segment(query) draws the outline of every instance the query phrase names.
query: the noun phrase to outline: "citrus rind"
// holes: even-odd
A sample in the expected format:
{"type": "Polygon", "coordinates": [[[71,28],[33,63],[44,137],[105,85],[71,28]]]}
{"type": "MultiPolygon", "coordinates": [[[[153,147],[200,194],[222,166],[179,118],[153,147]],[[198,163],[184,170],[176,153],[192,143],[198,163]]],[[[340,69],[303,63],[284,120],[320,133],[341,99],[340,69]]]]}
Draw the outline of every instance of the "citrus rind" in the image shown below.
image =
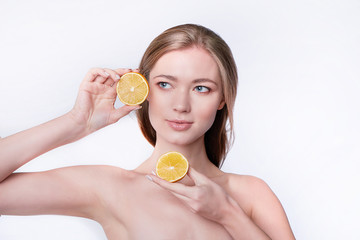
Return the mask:
{"type": "Polygon", "coordinates": [[[148,95],[149,91],[149,87],[148,83],[146,79],[142,74],[135,72],[130,72],[121,76],[117,84],[116,89],[117,95],[120,101],[125,104],[128,105],[138,105],[144,102],[146,99],[148,95]]]}
{"type": "Polygon", "coordinates": [[[161,178],[169,182],[176,182],[182,179],[186,176],[187,173],[189,168],[189,164],[187,160],[181,153],[175,152],[169,152],[164,154],[158,159],[156,167],[156,175],[161,178]]]}

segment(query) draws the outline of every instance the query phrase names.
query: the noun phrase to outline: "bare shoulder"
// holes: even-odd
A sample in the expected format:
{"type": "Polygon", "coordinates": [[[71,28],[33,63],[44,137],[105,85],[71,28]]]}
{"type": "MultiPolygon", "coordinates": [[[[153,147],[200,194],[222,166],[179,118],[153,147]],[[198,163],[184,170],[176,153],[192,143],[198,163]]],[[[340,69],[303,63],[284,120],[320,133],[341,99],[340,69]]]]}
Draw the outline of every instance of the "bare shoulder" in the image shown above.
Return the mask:
{"type": "Polygon", "coordinates": [[[81,165],[77,166],[73,166],[55,169],[47,171],[49,174],[56,175],[64,175],[68,177],[72,176],[73,178],[77,178],[78,181],[87,181],[91,182],[96,181],[99,183],[103,182],[113,178],[118,178],[125,177],[128,171],[124,169],[118,167],[106,165],[81,165]]]}
{"type": "Polygon", "coordinates": [[[124,185],[124,183],[128,182],[131,177],[131,171],[126,170],[118,167],[106,165],[83,165],[79,166],[74,166],[56,169],[48,171],[50,176],[54,177],[58,177],[62,179],[67,182],[69,186],[74,186],[78,185],[78,188],[88,189],[91,192],[103,198],[110,195],[113,189],[121,189],[121,185],[124,185]]]}
{"type": "Polygon", "coordinates": [[[83,168],[89,170],[87,171],[92,171],[97,174],[102,176],[102,177],[106,176],[111,178],[114,177],[119,178],[117,177],[123,178],[121,177],[126,177],[127,175],[130,171],[124,169],[119,167],[108,165],[88,165],[84,166],[78,166],[83,168]]]}
{"type": "Polygon", "coordinates": [[[87,175],[89,181],[98,183],[93,187],[99,187],[102,189],[109,187],[114,184],[120,184],[129,180],[132,176],[131,171],[119,167],[107,165],[85,165],[83,166],[77,166],[71,167],[74,171],[75,172],[80,173],[82,172],[87,175]]]}
{"type": "Polygon", "coordinates": [[[243,194],[248,194],[255,197],[255,196],[265,194],[273,194],[272,191],[269,186],[265,181],[260,178],[254,176],[246,175],[241,175],[229,173],[225,173],[225,177],[226,176],[229,189],[230,190],[234,193],[243,194]]]}
{"type": "Polygon", "coordinates": [[[250,205],[251,211],[251,215],[255,216],[257,212],[262,211],[266,208],[270,206],[279,210],[283,210],[281,204],[279,200],[268,184],[260,178],[254,176],[246,175],[231,174],[227,173],[226,175],[228,179],[228,189],[235,198],[237,200],[242,201],[247,200],[246,202],[250,205]]]}
{"type": "Polygon", "coordinates": [[[293,239],[293,235],[285,212],[278,198],[265,181],[257,177],[246,175],[241,175],[225,173],[225,176],[228,188],[227,189],[228,193],[234,198],[252,220],[263,229],[267,232],[280,237],[279,239],[293,239]]]}
{"type": "Polygon", "coordinates": [[[77,166],[69,167],[69,171],[72,171],[71,175],[76,176],[78,182],[84,182],[88,191],[92,192],[95,197],[93,203],[91,204],[94,217],[91,217],[100,223],[109,222],[108,215],[104,214],[110,212],[112,213],[122,205],[125,197],[134,177],[134,172],[119,167],[107,165],[84,165],[82,166],[77,166]]]}
{"type": "Polygon", "coordinates": [[[96,179],[98,187],[103,191],[109,190],[113,193],[115,188],[116,189],[123,190],[122,186],[126,186],[132,183],[137,176],[138,178],[138,174],[131,170],[127,170],[119,167],[106,165],[96,165],[92,166],[81,166],[88,170],[85,170],[91,172],[91,177],[92,175],[94,179],[96,179]]]}
{"type": "Polygon", "coordinates": [[[243,209],[249,216],[252,215],[254,208],[258,201],[264,201],[262,200],[268,201],[275,196],[266,182],[260,178],[248,175],[242,175],[230,173],[224,173],[221,179],[220,184],[228,193],[232,197],[241,205],[243,209]],[[271,196],[270,198],[267,196],[271,196]]]}

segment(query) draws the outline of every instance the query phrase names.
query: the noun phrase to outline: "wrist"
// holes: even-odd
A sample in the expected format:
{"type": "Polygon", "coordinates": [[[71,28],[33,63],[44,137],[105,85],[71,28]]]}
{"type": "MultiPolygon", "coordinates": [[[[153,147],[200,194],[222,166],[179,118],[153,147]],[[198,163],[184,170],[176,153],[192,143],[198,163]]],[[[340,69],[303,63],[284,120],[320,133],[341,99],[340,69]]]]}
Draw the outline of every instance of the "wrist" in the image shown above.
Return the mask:
{"type": "Polygon", "coordinates": [[[220,223],[230,234],[234,239],[258,239],[256,240],[265,239],[270,239],[262,229],[257,226],[255,222],[250,218],[233,198],[229,197],[229,203],[225,209],[223,216],[220,223]]]}
{"type": "Polygon", "coordinates": [[[63,117],[63,123],[66,128],[68,132],[67,143],[70,143],[80,139],[92,133],[88,130],[86,125],[86,121],[81,121],[72,110],[61,117],[62,119],[63,117]]]}
{"type": "Polygon", "coordinates": [[[223,205],[221,213],[219,217],[219,223],[224,226],[229,226],[233,224],[234,223],[234,219],[236,219],[242,216],[247,215],[245,213],[235,200],[232,197],[228,196],[227,197],[227,203],[223,205]]]}

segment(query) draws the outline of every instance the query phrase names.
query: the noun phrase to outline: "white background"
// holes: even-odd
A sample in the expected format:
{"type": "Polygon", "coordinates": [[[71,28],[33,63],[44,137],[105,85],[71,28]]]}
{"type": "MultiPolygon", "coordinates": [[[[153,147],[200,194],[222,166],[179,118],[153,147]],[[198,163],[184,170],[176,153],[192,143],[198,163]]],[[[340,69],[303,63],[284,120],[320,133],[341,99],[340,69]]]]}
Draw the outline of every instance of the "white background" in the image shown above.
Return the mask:
{"type": "MultiPolygon", "coordinates": [[[[175,1],[98,1],[94,0],[48,1],[0,1],[0,136],[4,137],[52,119],[70,110],[75,100],[79,84],[89,67],[136,68],[144,51],[151,40],[167,28],[184,23],[198,23],[210,28],[222,36],[232,48],[239,70],[239,86],[235,112],[236,140],[223,169],[234,173],[254,175],[266,180],[283,204],[297,239],[360,239],[359,225],[360,207],[359,167],[360,151],[360,2],[356,0],[320,0],[289,1],[285,0],[213,1],[206,0],[196,1],[179,0],[175,1]]],[[[24,166],[20,171],[37,171],[78,164],[110,164],[129,169],[134,168],[150,154],[152,148],[143,138],[138,128],[135,116],[131,115],[108,127],[75,143],[52,151],[24,166]]],[[[86,219],[58,216],[36,216],[32,217],[2,216],[0,220],[0,240],[19,239],[106,239],[99,224],[86,219]]]]}

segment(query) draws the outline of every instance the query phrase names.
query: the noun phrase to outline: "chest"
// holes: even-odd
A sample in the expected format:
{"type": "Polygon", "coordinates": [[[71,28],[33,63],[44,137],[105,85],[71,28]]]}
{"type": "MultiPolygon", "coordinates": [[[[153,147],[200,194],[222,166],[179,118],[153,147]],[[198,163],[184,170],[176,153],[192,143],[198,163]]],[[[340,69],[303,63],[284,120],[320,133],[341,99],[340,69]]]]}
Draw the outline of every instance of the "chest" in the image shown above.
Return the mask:
{"type": "Polygon", "coordinates": [[[121,204],[115,211],[123,226],[122,231],[126,231],[127,239],[141,239],[174,240],[179,239],[184,240],[189,239],[193,240],[200,239],[224,239],[232,239],[224,227],[212,221],[206,219],[194,213],[182,202],[170,193],[162,189],[154,184],[149,182],[149,184],[142,184],[142,187],[131,187],[126,190],[126,195],[122,195],[121,204]]]}

